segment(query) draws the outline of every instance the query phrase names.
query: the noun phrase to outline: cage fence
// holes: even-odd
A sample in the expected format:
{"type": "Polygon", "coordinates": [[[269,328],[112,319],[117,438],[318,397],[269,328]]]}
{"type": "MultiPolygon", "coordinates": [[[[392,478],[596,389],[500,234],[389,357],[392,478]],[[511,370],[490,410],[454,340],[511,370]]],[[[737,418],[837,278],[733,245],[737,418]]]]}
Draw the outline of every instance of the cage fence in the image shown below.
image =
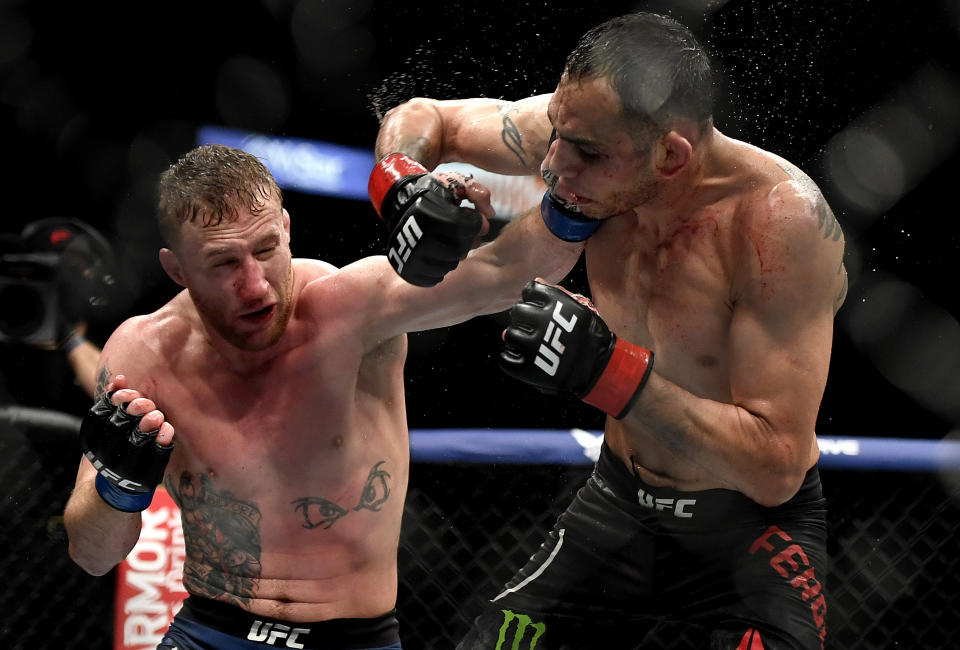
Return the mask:
{"type": "MultiPolygon", "coordinates": [[[[827,649],[844,650],[900,648],[953,648],[960,642],[960,474],[952,472],[820,470],[828,508],[827,649]]],[[[536,550],[542,538],[588,476],[589,467],[582,465],[497,464],[414,462],[399,549],[400,581],[397,607],[405,649],[442,650],[454,647],[485,599],[493,597],[514,571],[536,550]]],[[[0,648],[112,648],[114,581],[112,573],[99,578],[87,575],[70,561],[61,517],[76,472],[76,448],[68,436],[7,426],[0,433],[0,472],[6,487],[1,504],[0,559],[5,588],[0,591],[0,648]]],[[[641,647],[679,649],[704,648],[702,630],[668,622],[657,628],[641,647]]]]}

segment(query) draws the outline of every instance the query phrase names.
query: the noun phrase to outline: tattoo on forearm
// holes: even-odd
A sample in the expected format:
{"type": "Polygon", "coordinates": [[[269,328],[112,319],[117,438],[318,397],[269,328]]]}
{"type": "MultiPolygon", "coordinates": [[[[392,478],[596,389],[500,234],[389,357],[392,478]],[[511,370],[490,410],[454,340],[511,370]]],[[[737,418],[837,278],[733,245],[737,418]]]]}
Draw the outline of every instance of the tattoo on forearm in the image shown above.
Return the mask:
{"type": "MultiPolygon", "coordinates": [[[[426,138],[421,136],[411,140],[407,141],[398,146],[397,151],[419,161],[430,160],[432,157],[430,141],[426,138]]],[[[394,153],[390,151],[385,151],[383,155],[394,153]]]]}
{"type": "Polygon", "coordinates": [[[236,499],[229,491],[218,492],[209,478],[204,474],[195,475],[185,470],[180,476],[178,485],[174,486],[172,478],[165,483],[181,510],[181,519],[186,545],[186,560],[184,566],[183,583],[192,593],[229,602],[245,609],[256,594],[262,569],[260,559],[261,555],[260,534],[261,513],[254,502],[236,499]]]}
{"type": "Polygon", "coordinates": [[[503,129],[501,135],[502,140],[507,148],[516,156],[522,165],[526,166],[526,152],[523,147],[522,137],[519,129],[512,119],[510,115],[514,111],[508,106],[504,106],[499,109],[502,116],[503,129]]]}
{"type": "MultiPolygon", "coordinates": [[[[349,510],[328,499],[320,497],[301,497],[291,502],[295,510],[300,512],[304,520],[303,527],[310,529],[319,528],[328,529],[341,518],[349,514],[349,510]]],[[[365,509],[377,512],[389,498],[391,493],[389,481],[391,474],[381,467],[387,461],[381,460],[372,467],[357,504],[351,510],[356,511],[365,509]]]]}

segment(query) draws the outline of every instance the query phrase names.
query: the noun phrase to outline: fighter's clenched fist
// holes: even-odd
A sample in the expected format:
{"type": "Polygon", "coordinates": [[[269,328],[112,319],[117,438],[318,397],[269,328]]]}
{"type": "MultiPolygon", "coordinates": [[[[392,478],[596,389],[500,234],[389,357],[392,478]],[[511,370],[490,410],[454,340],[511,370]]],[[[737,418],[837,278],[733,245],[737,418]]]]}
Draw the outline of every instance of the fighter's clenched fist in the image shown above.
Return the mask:
{"type": "Polygon", "coordinates": [[[653,352],[622,340],[610,331],[593,306],[585,297],[571,294],[562,288],[533,280],[523,289],[522,300],[510,310],[510,324],[504,333],[505,350],[500,354],[500,367],[509,375],[536,386],[546,392],[569,391],[577,397],[617,418],[623,418],[648,378],[653,365],[653,352]]]}
{"type": "Polygon", "coordinates": [[[487,225],[483,216],[492,216],[488,191],[473,180],[456,174],[432,175],[420,164],[404,154],[395,153],[386,157],[375,166],[369,180],[368,188],[370,199],[390,232],[387,256],[392,266],[403,279],[417,286],[428,287],[436,284],[465,257],[487,225]],[[461,207],[461,201],[466,198],[474,202],[478,209],[461,207]]]}
{"type": "Polygon", "coordinates": [[[125,388],[125,377],[117,375],[111,389],[99,398],[83,418],[80,433],[81,451],[97,470],[96,489],[105,502],[114,508],[126,512],[138,512],[148,507],[158,484],[162,481],[165,469],[173,448],[173,429],[152,401],[135,390],[125,388]]]}

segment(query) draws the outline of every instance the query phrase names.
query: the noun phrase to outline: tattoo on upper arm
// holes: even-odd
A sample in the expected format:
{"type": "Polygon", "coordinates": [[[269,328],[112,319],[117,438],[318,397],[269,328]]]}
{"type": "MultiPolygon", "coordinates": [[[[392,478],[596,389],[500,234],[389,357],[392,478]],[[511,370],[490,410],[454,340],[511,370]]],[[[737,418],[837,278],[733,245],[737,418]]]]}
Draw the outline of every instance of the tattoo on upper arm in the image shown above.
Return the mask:
{"type": "Polygon", "coordinates": [[[837,273],[843,275],[842,287],[835,300],[835,312],[838,311],[844,302],[848,292],[849,286],[848,275],[844,265],[841,261],[837,273]]]}
{"type": "Polygon", "coordinates": [[[842,236],[842,230],[832,211],[824,198],[820,196],[814,209],[816,215],[818,220],[818,228],[823,234],[825,239],[832,239],[832,241],[838,241],[842,236]]]}
{"type": "MultiPolygon", "coordinates": [[[[824,238],[834,242],[841,241],[843,237],[842,230],[833,212],[822,195],[818,193],[818,199],[814,207],[814,213],[817,218],[817,225],[824,238]]],[[[848,290],[848,278],[841,254],[841,260],[837,268],[836,275],[842,276],[841,287],[834,300],[834,314],[839,310],[846,298],[848,290]]]]}
{"type": "Polygon", "coordinates": [[[97,375],[95,390],[95,399],[99,399],[105,395],[113,376],[105,363],[104,365],[100,370],[97,375]]]}
{"type": "MultiPolygon", "coordinates": [[[[349,510],[330,500],[322,497],[302,497],[293,501],[294,509],[301,512],[304,519],[303,527],[308,529],[319,528],[328,529],[337,521],[348,514],[349,510]]],[[[371,468],[357,504],[351,510],[356,511],[364,509],[377,512],[389,498],[391,493],[389,481],[391,474],[381,467],[387,461],[381,460],[371,468]]]]}
{"type": "Polygon", "coordinates": [[[204,474],[196,475],[184,470],[175,487],[171,478],[165,481],[168,489],[181,510],[181,519],[186,545],[186,560],[184,564],[183,581],[192,593],[227,602],[246,608],[256,594],[262,569],[260,559],[261,555],[260,534],[261,513],[254,502],[237,499],[228,491],[217,491],[211,480],[204,474]]]}
{"type": "Polygon", "coordinates": [[[804,190],[817,197],[813,210],[818,220],[818,229],[822,232],[825,239],[831,239],[837,242],[842,236],[842,230],[833,212],[827,203],[822,193],[814,181],[805,173],[797,167],[784,159],[777,159],[777,164],[792,180],[800,184],[804,190]]]}
{"type": "Polygon", "coordinates": [[[522,137],[519,129],[511,117],[511,113],[516,111],[509,105],[505,105],[500,107],[499,111],[502,116],[502,120],[503,128],[501,134],[501,138],[505,145],[518,159],[522,165],[526,166],[526,152],[523,147],[522,137]]]}

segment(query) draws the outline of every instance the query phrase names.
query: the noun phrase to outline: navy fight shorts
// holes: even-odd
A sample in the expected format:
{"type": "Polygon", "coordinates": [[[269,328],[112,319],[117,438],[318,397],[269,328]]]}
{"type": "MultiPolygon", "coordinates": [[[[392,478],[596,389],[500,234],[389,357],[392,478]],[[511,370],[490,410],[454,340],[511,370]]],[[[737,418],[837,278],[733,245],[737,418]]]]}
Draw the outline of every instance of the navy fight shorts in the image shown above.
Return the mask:
{"type": "Polygon", "coordinates": [[[778,507],[766,508],[733,490],[717,489],[689,492],[652,487],[639,480],[604,444],[594,471],[537,551],[475,620],[457,650],[613,650],[639,648],[647,634],[662,623],[679,622],[701,626],[709,636],[711,650],[808,650],[824,648],[826,604],[824,590],[827,564],[825,506],[817,467],[811,468],[796,496],[778,507]]]}
{"type": "Polygon", "coordinates": [[[158,650],[264,650],[268,648],[293,648],[335,650],[401,650],[398,621],[394,610],[375,618],[334,619],[315,623],[298,623],[270,618],[253,614],[230,604],[191,595],[187,598],[158,646],[158,650]]]}

